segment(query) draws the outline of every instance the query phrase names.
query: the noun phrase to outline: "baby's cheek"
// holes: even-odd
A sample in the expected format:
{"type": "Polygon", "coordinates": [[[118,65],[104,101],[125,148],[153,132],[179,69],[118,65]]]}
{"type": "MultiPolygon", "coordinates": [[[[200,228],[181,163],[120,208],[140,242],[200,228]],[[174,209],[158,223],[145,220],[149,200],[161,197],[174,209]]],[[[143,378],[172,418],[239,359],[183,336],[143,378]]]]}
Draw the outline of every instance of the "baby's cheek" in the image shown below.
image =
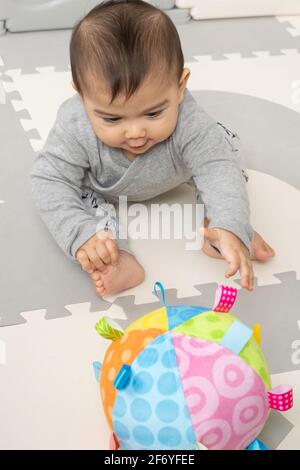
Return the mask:
{"type": "Polygon", "coordinates": [[[117,146],[120,142],[120,138],[119,134],[117,130],[110,127],[104,128],[103,126],[99,126],[94,128],[94,130],[98,138],[103,142],[108,145],[113,146],[117,146]]]}
{"type": "Polygon", "coordinates": [[[168,119],[170,120],[165,120],[161,123],[157,125],[155,130],[156,134],[156,138],[161,141],[167,139],[174,131],[176,126],[177,120],[175,119],[168,119]]]}

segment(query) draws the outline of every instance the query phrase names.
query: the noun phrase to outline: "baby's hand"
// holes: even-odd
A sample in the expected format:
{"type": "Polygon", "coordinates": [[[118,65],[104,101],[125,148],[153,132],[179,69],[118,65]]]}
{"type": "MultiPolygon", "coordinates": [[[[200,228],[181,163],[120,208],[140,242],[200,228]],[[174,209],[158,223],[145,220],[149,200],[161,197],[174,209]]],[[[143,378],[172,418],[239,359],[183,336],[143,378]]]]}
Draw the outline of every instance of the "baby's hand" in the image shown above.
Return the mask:
{"type": "Polygon", "coordinates": [[[252,264],[248,250],[244,244],[238,237],[228,230],[217,228],[204,228],[204,237],[210,241],[219,249],[222,255],[229,263],[229,267],[224,276],[229,277],[235,274],[239,269],[241,277],[241,286],[249,290],[253,290],[253,280],[254,276],[252,264]]]}
{"type": "Polygon", "coordinates": [[[106,272],[107,265],[111,264],[116,266],[119,258],[119,249],[116,240],[112,239],[112,235],[109,231],[103,230],[94,235],[77,250],[76,254],[76,258],[82,266],[82,269],[90,274],[96,269],[102,272],[106,272]]]}

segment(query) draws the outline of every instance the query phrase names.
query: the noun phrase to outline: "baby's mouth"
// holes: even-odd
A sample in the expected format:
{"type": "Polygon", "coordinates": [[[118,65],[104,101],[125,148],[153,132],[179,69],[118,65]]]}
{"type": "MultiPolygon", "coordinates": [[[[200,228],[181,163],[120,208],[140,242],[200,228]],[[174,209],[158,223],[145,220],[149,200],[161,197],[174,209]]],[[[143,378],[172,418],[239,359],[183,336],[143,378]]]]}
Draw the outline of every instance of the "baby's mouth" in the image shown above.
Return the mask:
{"type": "Polygon", "coordinates": [[[131,146],[128,144],[129,147],[134,150],[140,149],[144,147],[145,147],[149,140],[147,140],[143,145],[137,146],[131,146]]]}

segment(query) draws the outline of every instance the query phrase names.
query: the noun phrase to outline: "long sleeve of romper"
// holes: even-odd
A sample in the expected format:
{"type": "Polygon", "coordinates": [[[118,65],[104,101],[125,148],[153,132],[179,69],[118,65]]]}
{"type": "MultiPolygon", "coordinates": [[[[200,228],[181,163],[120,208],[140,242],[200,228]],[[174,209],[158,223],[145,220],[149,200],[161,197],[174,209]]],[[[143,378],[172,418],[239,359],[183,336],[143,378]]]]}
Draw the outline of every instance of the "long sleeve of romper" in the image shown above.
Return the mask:
{"type": "Polygon", "coordinates": [[[188,93],[187,99],[190,103],[180,115],[182,122],[177,133],[177,139],[182,159],[191,172],[194,181],[205,207],[206,217],[210,220],[209,227],[229,230],[243,242],[249,250],[250,246],[249,229],[250,224],[249,220],[250,214],[249,200],[246,188],[246,184],[237,160],[237,155],[223,128],[215,121],[200,107],[192,96],[188,93]]]}
{"type": "Polygon", "coordinates": [[[81,188],[86,170],[89,166],[89,160],[86,149],[81,144],[82,139],[86,138],[86,134],[81,134],[80,126],[73,123],[72,132],[65,123],[64,112],[64,103],[59,109],[55,123],[49,134],[43,149],[37,156],[31,174],[31,186],[34,201],[40,212],[42,218],[55,240],[65,253],[74,261],[77,249],[92,236],[97,232],[96,228],[99,221],[87,210],[81,197],[81,188]]]}

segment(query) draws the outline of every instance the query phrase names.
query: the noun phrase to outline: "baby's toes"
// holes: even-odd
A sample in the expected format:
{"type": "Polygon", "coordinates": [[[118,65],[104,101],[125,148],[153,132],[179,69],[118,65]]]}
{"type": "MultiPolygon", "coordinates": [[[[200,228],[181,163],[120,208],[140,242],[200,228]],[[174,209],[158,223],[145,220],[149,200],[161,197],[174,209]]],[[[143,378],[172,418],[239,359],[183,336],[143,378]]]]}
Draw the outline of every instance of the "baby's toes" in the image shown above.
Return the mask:
{"type": "Polygon", "coordinates": [[[268,252],[270,256],[275,256],[276,252],[275,254],[275,250],[274,250],[270,247],[268,247],[268,252]]]}
{"type": "Polygon", "coordinates": [[[106,290],[104,286],[100,287],[97,287],[96,290],[97,293],[102,296],[106,294],[106,290]]]}
{"type": "Polygon", "coordinates": [[[272,256],[275,255],[275,251],[272,249],[270,245],[268,245],[265,241],[262,247],[263,251],[265,251],[268,255],[272,256]]]}
{"type": "Polygon", "coordinates": [[[100,281],[95,281],[94,283],[96,287],[100,288],[104,286],[102,285],[104,285],[102,280],[98,280],[100,281]]]}
{"type": "Polygon", "coordinates": [[[94,271],[94,272],[90,274],[90,276],[93,281],[97,281],[101,280],[101,275],[100,271],[96,271],[98,270],[94,271]]]}

